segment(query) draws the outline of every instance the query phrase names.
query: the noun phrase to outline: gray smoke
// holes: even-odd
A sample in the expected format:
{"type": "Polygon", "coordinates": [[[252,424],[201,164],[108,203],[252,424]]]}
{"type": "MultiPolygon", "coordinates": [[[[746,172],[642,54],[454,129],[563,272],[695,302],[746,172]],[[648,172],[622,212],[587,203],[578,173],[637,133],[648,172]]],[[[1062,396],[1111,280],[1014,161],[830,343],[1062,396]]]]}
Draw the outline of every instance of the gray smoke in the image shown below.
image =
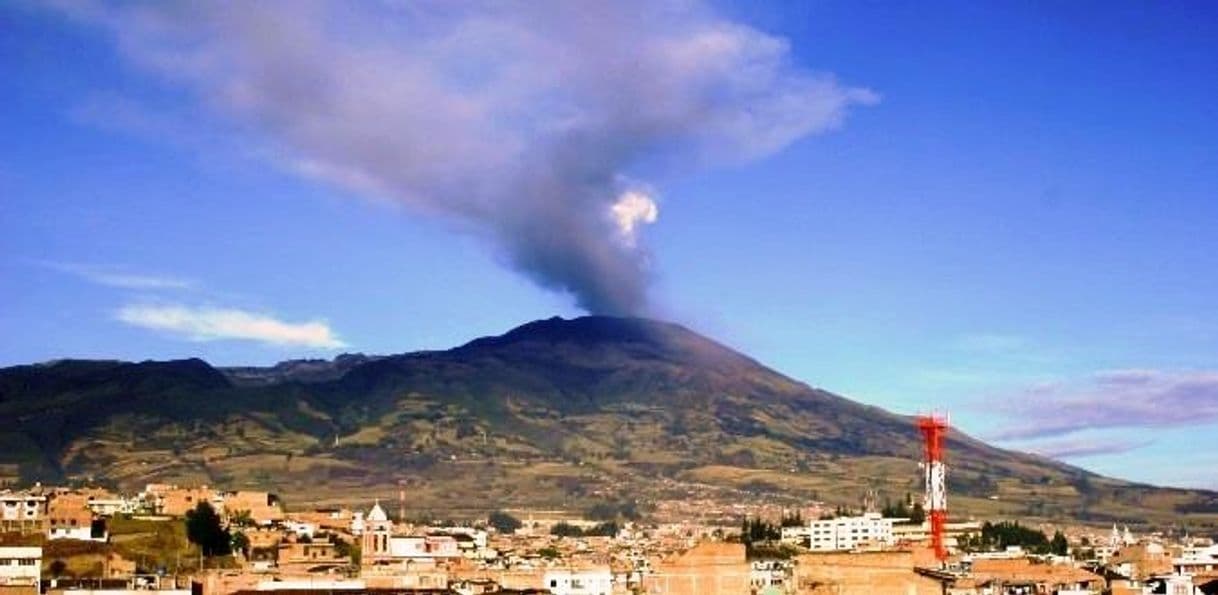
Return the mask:
{"type": "Polygon", "coordinates": [[[509,264],[543,286],[573,294],[582,308],[601,313],[638,313],[646,307],[649,258],[640,232],[659,215],[654,189],[633,175],[644,166],[699,167],[764,157],[806,135],[838,126],[851,106],[877,101],[872,91],[840,85],[833,77],[806,72],[793,64],[785,41],[719,17],[693,1],[540,2],[291,2],[95,5],[64,2],[61,11],[111,32],[122,55],[133,64],[196,96],[205,107],[263,139],[277,164],[364,195],[394,201],[486,239],[509,264]]]}

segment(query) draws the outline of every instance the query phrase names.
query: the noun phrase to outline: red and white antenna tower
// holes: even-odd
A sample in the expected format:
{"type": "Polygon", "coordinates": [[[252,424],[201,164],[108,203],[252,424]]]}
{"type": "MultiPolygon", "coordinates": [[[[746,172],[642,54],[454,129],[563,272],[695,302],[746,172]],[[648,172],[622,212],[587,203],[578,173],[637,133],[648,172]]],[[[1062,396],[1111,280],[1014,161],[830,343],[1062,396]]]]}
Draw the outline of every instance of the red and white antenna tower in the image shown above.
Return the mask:
{"type": "Polygon", "coordinates": [[[946,560],[947,554],[944,542],[944,534],[947,516],[946,466],[944,460],[944,440],[948,427],[948,422],[946,416],[934,414],[917,417],[917,423],[924,440],[924,450],[925,492],[924,507],[930,522],[931,544],[937,559],[941,562],[946,560]]]}

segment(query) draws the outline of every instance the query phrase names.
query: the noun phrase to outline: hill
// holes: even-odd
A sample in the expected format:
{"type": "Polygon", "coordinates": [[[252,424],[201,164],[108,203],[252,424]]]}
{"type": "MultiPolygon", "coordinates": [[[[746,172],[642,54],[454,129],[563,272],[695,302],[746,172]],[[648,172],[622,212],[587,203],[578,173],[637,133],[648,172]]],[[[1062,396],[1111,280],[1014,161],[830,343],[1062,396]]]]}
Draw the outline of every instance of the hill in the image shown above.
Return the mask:
{"type": "MultiPolygon", "coordinates": [[[[0,468],[29,480],[92,479],[134,489],[149,481],[199,482],[230,487],[257,487],[279,491],[289,502],[327,503],[392,499],[405,489],[411,511],[479,511],[504,506],[579,508],[604,501],[705,498],[726,503],[744,498],[855,504],[868,489],[892,499],[920,491],[919,439],[913,420],[794,381],[737,352],[679,326],[650,320],[592,316],[538,321],[452,349],[380,357],[342,356],[332,362],[296,361],[269,368],[215,368],[198,359],[140,363],[68,360],[0,369],[0,417],[15,421],[0,428],[0,468]]],[[[1100,476],[1045,458],[999,449],[955,431],[948,440],[952,505],[956,513],[1162,524],[1185,519],[1194,527],[1213,526],[1215,515],[1180,511],[1214,509],[1214,493],[1153,487],[1100,476]]]]}

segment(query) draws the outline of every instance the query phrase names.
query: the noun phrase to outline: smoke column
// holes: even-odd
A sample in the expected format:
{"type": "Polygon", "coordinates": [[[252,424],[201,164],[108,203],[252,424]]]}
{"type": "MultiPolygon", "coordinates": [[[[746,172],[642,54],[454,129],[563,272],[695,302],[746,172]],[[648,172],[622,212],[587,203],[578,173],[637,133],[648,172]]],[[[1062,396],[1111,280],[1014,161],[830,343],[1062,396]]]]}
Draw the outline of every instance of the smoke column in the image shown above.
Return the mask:
{"type": "Polygon", "coordinates": [[[251,136],[276,165],[368,197],[400,203],[417,213],[483,238],[506,263],[546,288],[570,293],[587,311],[617,315],[645,311],[649,273],[644,228],[660,216],[654,189],[634,175],[643,166],[708,167],[766,157],[802,137],[837,127],[852,106],[877,102],[876,94],[797,67],[785,41],[723,18],[695,2],[616,1],[608,2],[313,2],[294,0],[282,2],[99,5],[64,1],[58,8],[70,17],[106,32],[129,64],[164,81],[168,89],[194,96],[203,112],[251,136]]]}

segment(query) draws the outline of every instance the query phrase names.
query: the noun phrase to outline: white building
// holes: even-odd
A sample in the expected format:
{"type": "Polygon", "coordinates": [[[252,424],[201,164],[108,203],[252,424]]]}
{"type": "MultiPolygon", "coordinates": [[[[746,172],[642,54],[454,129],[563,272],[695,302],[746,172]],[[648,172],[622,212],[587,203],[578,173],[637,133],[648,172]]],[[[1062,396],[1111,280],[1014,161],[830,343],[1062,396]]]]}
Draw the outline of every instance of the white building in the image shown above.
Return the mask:
{"type": "Polygon", "coordinates": [[[40,532],[46,515],[47,507],[47,501],[46,496],[21,493],[7,492],[0,494],[0,531],[27,533],[33,531],[40,532]]]}
{"type": "Polygon", "coordinates": [[[892,519],[884,518],[880,513],[868,513],[855,517],[840,517],[832,519],[811,521],[806,527],[786,527],[782,529],[782,540],[787,543],[803,546],[814,551],[845,551],[861,549],[887,547],[894,543],[892,519]]]}
{"type": "Polygon", "coordinates": [[[51,540],[68,539],[66,540],[108,542],[108,536],[104,533],[94,537],[91,524],[84,526],[54,526],[49,528],[47,532],[47,538],[51,540]]]}
{"type": "Polygon", "coordinates": [[[97,498],[90,495],[87,505],[89,509],[99,516],[109,517],[120,513],[131,514],[137,511],[137,501],[119,496],[112,498],[97,498]]]}
{"type": "Polygon", "coordinates": [[[607,567],[594,567],[581,569],[565,568],[558,568],[547,570],[543,576],[543,585],[554,595],[612,595],[612,571],[607,567]]]}
{"type": "Polygon", "coordinates": [[[380,564],[410,561],[420,561],[462,557],[457,540],[449,535],[404,536],[394,535],[394,523],[390,521],[382,507],[377,502],[365,518],[365,529],[361,537],[361,559],[364,564],[380,564]]]}
{"type": "Polygon", "coordinates": [[[306,538],[310,540],[314,537],[317,531],[317,527],[316,523],[288,520],[282,523],[286,531],[293,533],[300,537],[306,538]]]}
{"type": "Polygon", "coordinates": [[[32,593],[39,593],[41,588],[40,580],[41,572],[42,547],[9,547],[0,547],[0,585],[6,593],[13,587],[32,587],[32,593]]]}
{"type": "Polygon", "coordinates": [[[1190,575],[1204,573],[1212,573],[1218,569],[1218,545],[1212,545],[1204,548],[1191,548],[1185,551],[1181,557],[1172,559],[1174,574],[1181,575],[1190,575]]]}

